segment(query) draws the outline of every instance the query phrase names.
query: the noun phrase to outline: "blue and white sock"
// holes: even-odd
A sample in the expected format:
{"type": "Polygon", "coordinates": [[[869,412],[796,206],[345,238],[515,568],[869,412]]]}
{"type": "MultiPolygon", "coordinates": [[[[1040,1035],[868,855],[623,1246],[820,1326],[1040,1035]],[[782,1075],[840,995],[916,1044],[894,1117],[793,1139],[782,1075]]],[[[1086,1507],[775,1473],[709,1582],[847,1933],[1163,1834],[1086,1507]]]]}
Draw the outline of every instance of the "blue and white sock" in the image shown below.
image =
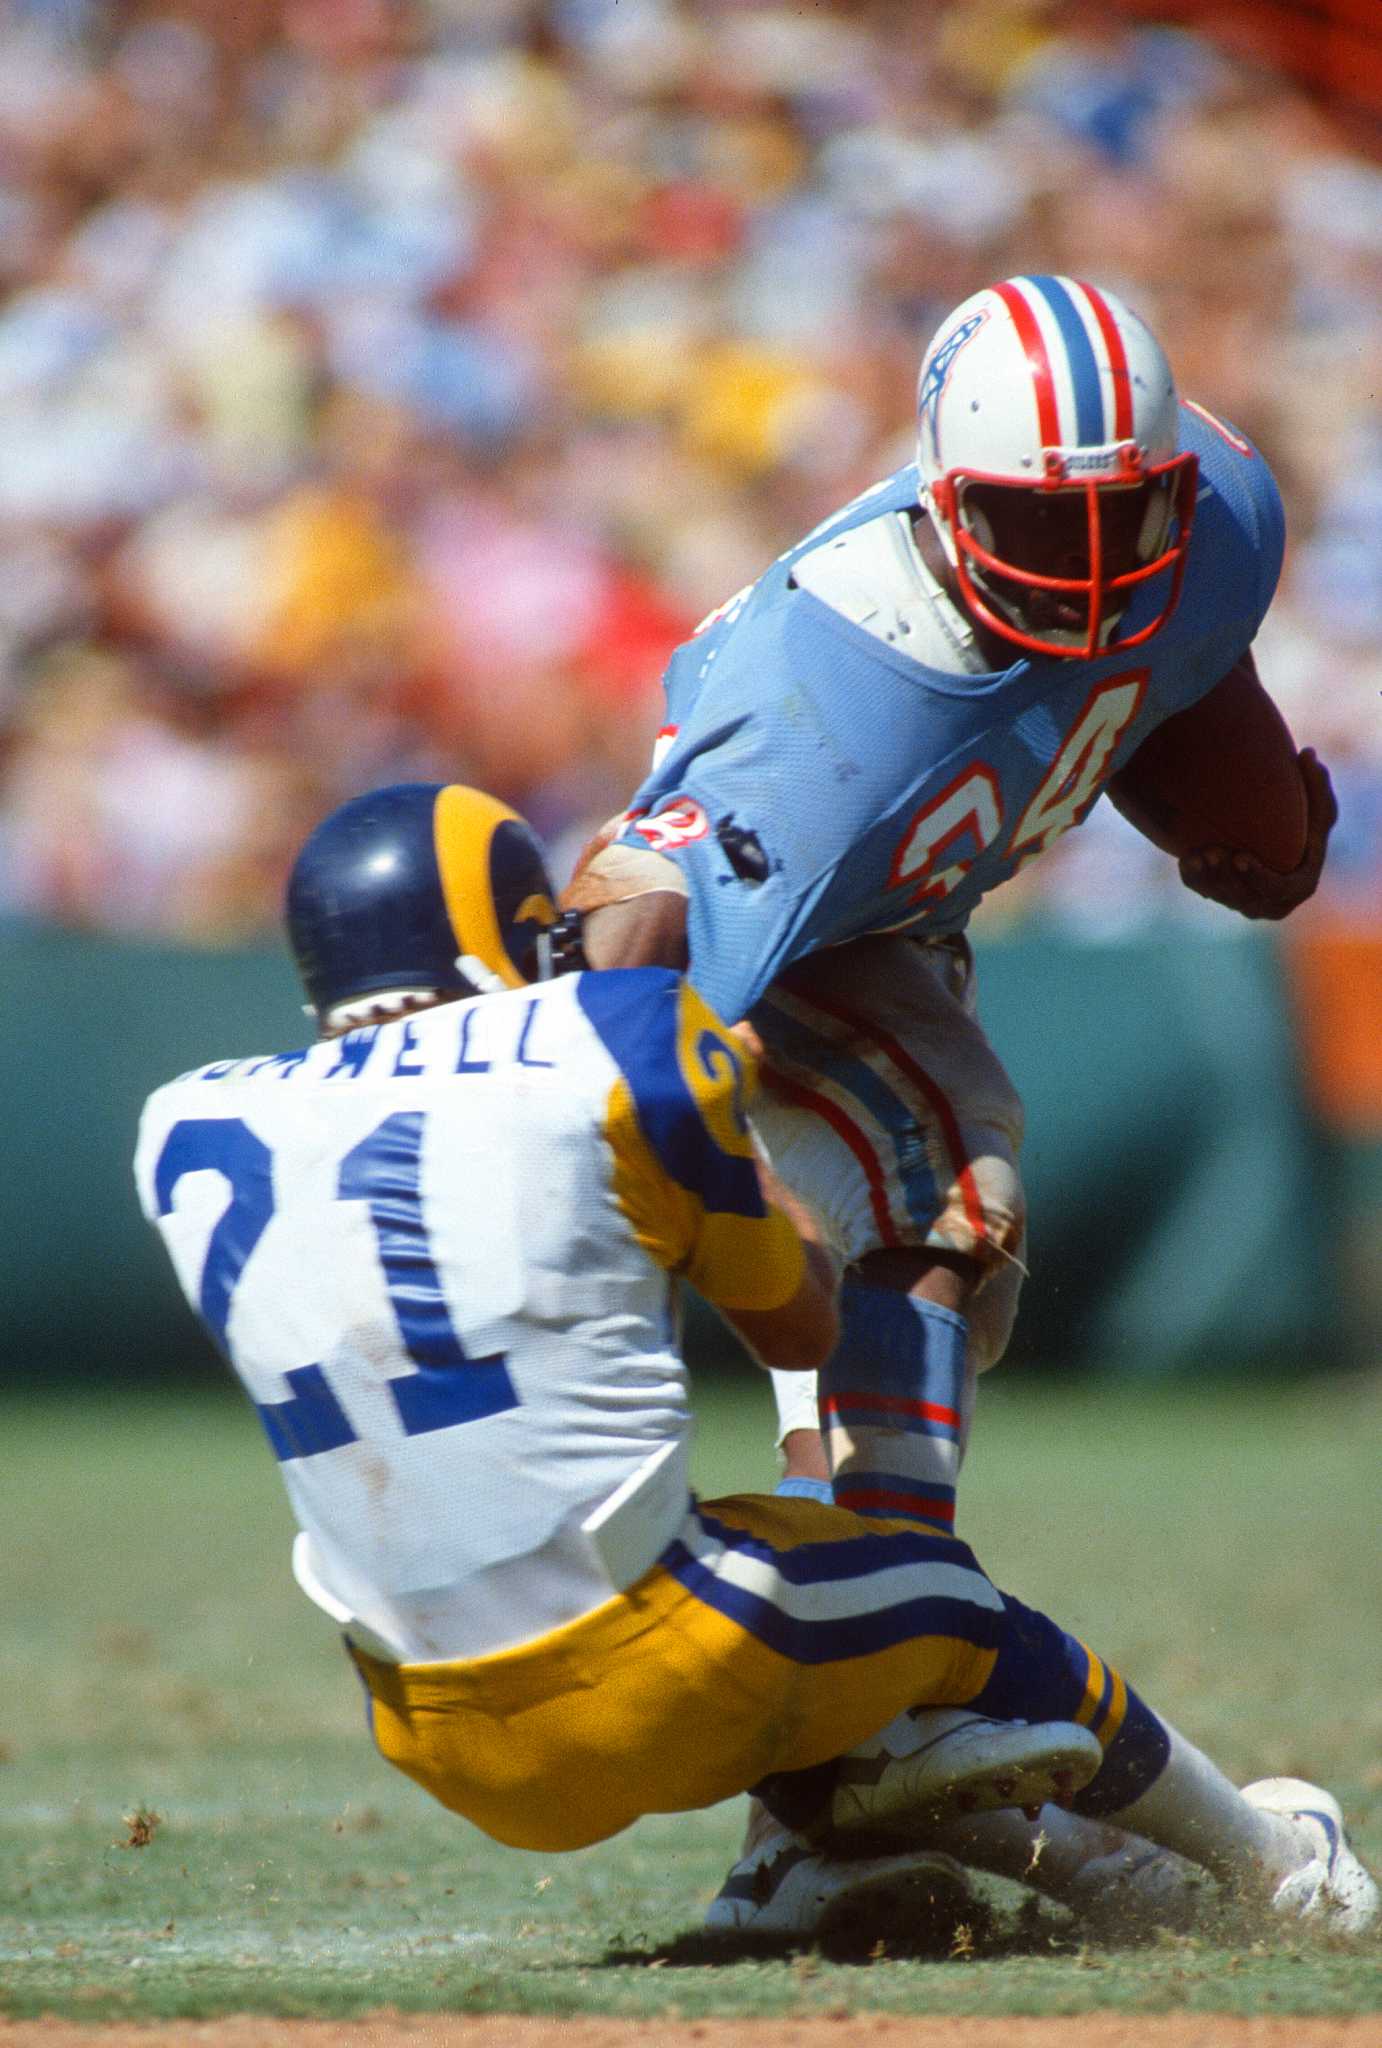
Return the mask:
{"type": "Polygon", "coordinates": [[[953,1530],[956,1482],[962,1451],[962,1409],[968,1330],[966,1318],[937,1304],[886,1288],[846,1285],[841,1294],[842,1340],[820,1373],[820,1413],[836,1503],[864,1516],[919,1521],[948,1532],[953,1530]]]}

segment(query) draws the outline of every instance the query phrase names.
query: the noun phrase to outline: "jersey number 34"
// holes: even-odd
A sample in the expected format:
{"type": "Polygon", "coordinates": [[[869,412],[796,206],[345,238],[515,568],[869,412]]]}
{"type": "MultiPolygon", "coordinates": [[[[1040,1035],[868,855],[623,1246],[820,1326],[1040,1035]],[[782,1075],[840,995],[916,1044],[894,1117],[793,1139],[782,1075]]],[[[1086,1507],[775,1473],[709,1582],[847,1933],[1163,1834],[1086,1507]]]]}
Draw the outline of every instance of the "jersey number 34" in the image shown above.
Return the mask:
{"type": "MultiPolygon", "coordinates": [[[[1018,867],[1048,849],[1055,839],[1081,821],[1098,796],[1119,742],[1138,714],[1147,685],[1146,669],[1116,675],[1097,683],[1005,844],[1003,858],[1018,867]]],[[[972,763],[914,815],[893,857],[888,885],[905,888],[912,903],[938,902],[949,896],[971,870],[975,860],[1001,837],[1005,822],[999,779],[986,763],[972,763]],[[973,849],[966,858],[952,857],[962,843],[973,849]]]]}

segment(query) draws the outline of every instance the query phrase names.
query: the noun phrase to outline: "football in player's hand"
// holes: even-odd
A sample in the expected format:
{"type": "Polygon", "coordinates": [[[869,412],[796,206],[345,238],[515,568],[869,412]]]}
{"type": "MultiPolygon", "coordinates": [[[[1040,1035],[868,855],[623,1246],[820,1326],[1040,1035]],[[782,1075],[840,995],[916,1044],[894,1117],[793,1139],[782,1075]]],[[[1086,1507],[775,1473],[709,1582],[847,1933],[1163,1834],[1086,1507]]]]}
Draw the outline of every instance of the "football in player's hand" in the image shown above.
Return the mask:
{"type": "Polygon", "coordinates": [[[1250,651],[1207,695],[1154,730],[1107,785],[1116,807],[1152,842],[1179,859],[1213,846],[1249,853],[1267,867],[1285,875],[1298,867],[1306,850],[1307,800],[1294,740],[1278,708],[1259,681],[1250,651]]]}

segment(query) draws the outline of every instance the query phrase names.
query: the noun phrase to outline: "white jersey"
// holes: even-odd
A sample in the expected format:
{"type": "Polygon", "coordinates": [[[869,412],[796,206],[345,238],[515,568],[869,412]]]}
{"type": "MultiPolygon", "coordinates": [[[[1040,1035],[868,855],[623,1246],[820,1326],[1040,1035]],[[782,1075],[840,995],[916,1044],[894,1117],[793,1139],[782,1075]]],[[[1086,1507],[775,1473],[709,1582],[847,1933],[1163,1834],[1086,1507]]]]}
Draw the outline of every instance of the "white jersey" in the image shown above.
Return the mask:
{"type": "MultiPolygon", "coordinates": [[[[612,1593],[609,1553],[592,1534],[605,1503],[688,1430],[687,1390],[670,1289],[675,1270],[729,1309],[778,1307],[794,1293],[803,1267],[795,1235],[761,1200],[744,1110],[751,1079],[742,1051],[690,988],[664,969],[589,974],[439,1008],[298,1051],[211,1065],[160,1088],[144,1111],[134,1167],[144,1211],[162,1232],[184,1291],[219,1339],[260,1414],[300,1526],[298,1574],[314,1598],[405,1662],[469,1658],[529,1640],[590,1610],[612,1593]]],[[[686,1511],[685,1481],[661,1493],[649,1563],[686,1511]]]]}

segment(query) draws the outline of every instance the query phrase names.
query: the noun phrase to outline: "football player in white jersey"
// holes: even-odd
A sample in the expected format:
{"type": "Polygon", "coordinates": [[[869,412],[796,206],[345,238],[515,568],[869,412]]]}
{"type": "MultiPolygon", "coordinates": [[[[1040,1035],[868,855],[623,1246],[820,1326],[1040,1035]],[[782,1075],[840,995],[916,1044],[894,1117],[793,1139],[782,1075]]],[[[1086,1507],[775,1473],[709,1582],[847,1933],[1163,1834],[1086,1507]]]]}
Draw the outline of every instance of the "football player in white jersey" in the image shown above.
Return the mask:
{"type": "Polygon", "coordinates": [[[690,1810],[757,1786],[776,1832],[749,1894],[756,1924],[820,1936],[840,1912],[911,1882],[918,1902],[962,1877],[941,1855],[876,1853],[888,1831],[1049,1799],[1133,1825],[1271,1907],[1361,1923],[1377,1905],[1329,1795],[1283,1780],[1240,1794],[1088,1648],[993,1586],[930,1499],[926,1447],[959,1419],[918,1392],[907,1358],[859,1363],[838,1345],[834,1265],[806,1216],[766,1200],[749,1125],[754,1064],[687,982],[666,968],[532,977],[573,960],[538,845],[521,818],[460,786],[406,783],[345,804],[308,839],[289,883],[288,931],[322,1035],[306,1049],[214,1062],[156,1091],[140,1122],[136,1183],[188,1296],[219,1340],[258,1411],[300,1527],[293,1564],[302,1587],[343,1629],[383,1756],[500,1842],[555,1851],[607,1838],[646,1812],[690,1810]],[[761,1360],[819,1366],[837,1484],[855,1507],[767,1495],[697,1502],[687,1482],[688,1389],[675,1332],[678,1276],[714,1301],[761,1360]],[[945,1709],[922,1734],[914,1710],[945,1709]]]}
{"type": "MultiPolygon", "coordinates": [[[[938,1513],[950,1508],[978,1374],[1004,1353],[1023,1275],[1022,1104],[978,1021],[965,924],[978,899],[1079,824],[1158,724],[1209,694],[1244,658],[1274,590],[1284,542],[1280,501],[1268,464],[1244,437],[1178,396],[1165,352],[1116,295],[1070,278],[1023,275],[973,295],[942,321],[921,362],[916,460],[828,519],[704,622],[667,669],[667,720],[651,774],[585,859],[564,901],[586,912],[586,946],[595,964],[681,964],[715,1008],[767,1054],[755,1126],[778,1174],[808,1199],[846,1263],[843,1346],[856,1355],[909,1353],[927,1397],[960,1412],[960,1439],[932,1444],[929,1489],[938,1513]]],[[[1336,809],[1326,771],[1308,750],[1298,760],[1308,828],[1301,864],[1289,875],[1214,848],[1181,864],[1186,885],[1250,917],[1283,917],[1314,891],[1336,809]]],[[[829,1492],[809,1375],[774,1374],[789,1488],[829,1492]]],[[[1007,1874],[1030,1863],[1034,1835],[993,1823],[993,1858],[1007,1874]]],[[[1089,1858],[1104,1863],[1109,1838],[1089,1830],[1089,1858]]],[[[1164,1910],[1158,1871],[1148,1903],[1164,1910]]]]}

